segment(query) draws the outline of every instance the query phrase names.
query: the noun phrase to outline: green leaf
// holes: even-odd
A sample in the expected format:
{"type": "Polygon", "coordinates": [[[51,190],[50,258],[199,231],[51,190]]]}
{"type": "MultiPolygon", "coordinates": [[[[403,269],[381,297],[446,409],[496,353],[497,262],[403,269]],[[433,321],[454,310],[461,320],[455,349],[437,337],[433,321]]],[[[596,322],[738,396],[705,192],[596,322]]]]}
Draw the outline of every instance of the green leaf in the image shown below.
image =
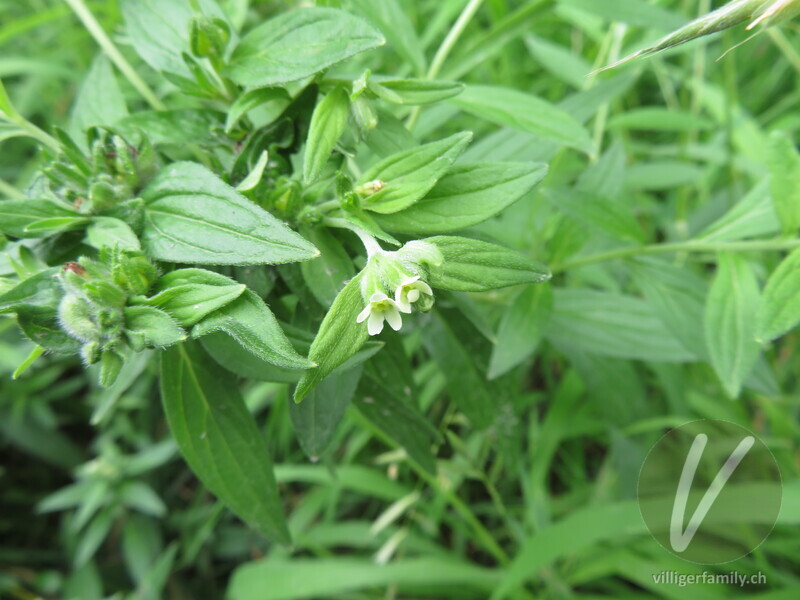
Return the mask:
{"type": "Polygon", "coordinates": [[[431,448],[435,441],[441,441],[437,430],[415,405],[415,398],[413,376],[409,367],[410,361],[401,344],[393,340],[384,351],[370,361],[366,368],[366,375],[360,384],[358,397],[355,404],[361,414],[391,440],[406,451],[409,457],[432,475],[436,475],[436,462],[431,448]]]}
{"type": "Polygon", "coordinates": [[[654,131],[668,131],[672,132],[708,130],[714,127],[714,122],[690,112],[655,106],[651,106],[626,111],[610,119],[608,124],[608,128],[654,131]]]}
{"type": "Polygon", "coordinates": [[[258,160],[251,170],[244,179],[242,179],[236,187],[236,190],[240,192],[249,191],[255,188],[261,181],[263,177],[264,171],[269,161],[269,156],[268,151],[264,150],[261,154],[258,160]]]}
{"type": "Polygon", "coordinates": [[[50,268],[39,272],[23,280],[13,287],[0,295],[0,315],[13,312],[22,315],[37,316],[53,316],[63,294],[56,277],[59,272],[59,268],[50,268]]]}
{"type": "Polygon", "coordinates": [[[22,199],[14,200],[0,201],[0,232],[10,236],[19,238],[32,237],[39,237],[38,233],[28,231],[28,227],[37,221],[54,218],[73,218],[78,216],[78,212],[63,203],[48,199],[22,199]]]}
{"type": "Polygon", "coordinates": [[[196,144],[212,139],[215,129],[219,128],[221,123],[221,112],[205,109],[176,109],[160,111],[141,111],[122,119],[116,123],[115,129],[125,137],[133,139],[140,131],[145,133],[150,141],[155,144],[196,144]]]}
{"type": "Polygon", "coordinates": [[[141,193],[146,205],[144,230],[141,237],[143,249],[153,258],[164,261],[212,264],[275,264],[309,259],[320,254],[312,245],[269,213],[241,195],[206,168],[196,163],[177,162],[162,170],[141,193]]]}
{"type": "Polygon", "coordinates": [[[43,234],[56,233],[80,228],[89,221],[89,217],[83,217],[65,216],[63,217],[52,217],[44,219],[36,220],[25,227],[25,232],[39,236],[43,234]]]}
{"type": "Polygon", "coordinates": [[[269,538],[282,543],[289,543],[290,539],[267,447],[255,422],[246,407],[233,377],[209,359],[196,344],[186,343],[161,352],[161,396],[169,426],[184,458],[203,484],[229,508],[254,529],[269,538]]]}
{"type": "Polygon", "coordinates": [[[779,233],[781,228],[774,204],[771,198],[768,179],[762,179],[748,194],[721,217],[703,230],[695,239],[710,242],[734,241],[748,238],[765,236],[779,233]]]}
{"type": "Polygon", "coordinates": [[[460,82],[420,79],[386,79],[376,76],[372,76],[368,84],[369,90],[377,96],[389,102],[402,105],[420,105],[438,102],[455,96],[462,92],[465,86],[460,82]]]}
{"type": "Polygon", "coordinates": [[[795,234],[800,226],[800,156],[793,141],[787,134],[780,132],[773,132],[769,139],[769,153],[766,159],[770,174],[770,189],[773,201],[784,233],[795,234]]]}
{"type": "Polygon", "coordinates": [[[491,122],[521,130],[545,139],[550,139],[589,154],[594,154],[594,146],[589,134],[580,123],[566,112],[535,96],[509,88],[487,86],[469,85],[463,92],[449,101],[461,109],[491,122]]]}
{"type": "Polygon", "coordinates": [[[267,104],[272,105],[276,118],[291,102],[291,97],[284,88],[260,88],[245,92],[236,99],[229,109],[225,124],[225,128],[226,132],[230,132],[243,116],[253,109],[267,104]]]}
{"type": "Polygon", "coordinates": [[[379,28],[392,48],[412,66],[415,73],[422,76],[426,71],[426,61],[424,53],[424,46],[418,37],[410,18],[409,12],[396,0],[382,0],[378,2],[371,0],[351,0],[357,10],[363,14],[371,22],[379,28]]]}
{"type": "Polygon", "coordinates": [[[454,291],[485,291],[515,285],[530,283],[540,283],[548,280],[551,276],[547,267],[519,253],[488,242],[453,236],[436,236],[423,240],[436,246],[441,253],[443,259],[441,265],[430,267],[428,282],[431,286],[454,291]]]}
{"type": "Polygon", "coordinates": [[[769,341],[782,335],[795,327],[800,321],[800,248],[789,254],[778,266],[768,279],[763,292],[763,301],[758,319],[757,338],[761,341],[769,341]]]}
{"type": "Polygon", "coordinates": [[[451,325],[435,310],[433,317],[423,332],[423,343],[447,380],[447,392],[450,398],[471,422],[476,428],[486,428],[492,423],[497,412],[497,402],[489,390],[483,373],[479,371],[472,356],[452,330],[451,325]]]}
{"type": "Polygon", "coordinates": [[[354,274],[354,267],[350,257],[338,239],[325,228],[317,228],[306,231],[306,236],[321,252],[319,258],[301,263],[301,271],[310,291],[322,306],[330,306],[343,286],[354,274]]]}
{"type": "Polygon", "coordinates": [[[303,178],[305,183],[309,184],[316,180],[322,171],[345,128],[349,113],[349,99],[343,88],[337,87],[327,94],[317,105],[311,119],[305,151],[303,167],[303,178]]]}
{"type": "Polygon", "coordinates": [[[527,194],[547,174],[547,165],[540,163],[497,163],[487,162],[453,166],[451,170],[441,178],[426,196],[408,208],[392,214],[376,215],[376,220],[381,227],[392,232],[423,234],[445,233],[480,223],[500,212],[527,194]]]}
{"type": "Polygon", "coordinates": [[[228,334],[252,354],[265,361],[280,367],[292,369],[307,369],[313,367],[313,363],[299,355],[294,349],[281,328],[272,312],[260,297],[248,288],[239,298],[210,314],[195,325],[191,332],[193,338],[198,338],[211,332],[222,331],[228,334]]]}
{"type": "Polygon", "coordinates": [[[302,403],[289,402],[289,412],[301,446],[308,457],[315,461],[323,454],[329,445],[344,414],[352,399],[361,378],[362,368],[358,366],[341,372],[337,371],[324,378],[308,395],[302,403]]]}
{"type": "Polygon", "coordinates": [[[140,244],[139,239],[130,227],[124,221],[110,217],[93,217],[92,221],[86,229],[86,234],[85,243],[99,250],[105,247],[113,248],[119,245],[124,248],[140,249],[140,244]]]}
{"type": "Polygon", "coordinates": [[[125,333],[133,348],[138,351],[145,347],[165,347],[186,340],[186,333],[169,315],[159,309],[147,306],[129,306],[124,309],[125,323],[125,333]]]}
{"type": "Polygon", "coordinates": [[[226,333],[221,331],[203,335],[199,339],[206,352],[218,363],[230,372],[242,377],[263,381],[287,383],[296,383],[300,378],[302,371],[295,369],[288,369],[276,366],[259,358],[254,354],[247,350],[235,339],[226,333]]]}
{"type": "Polygon", "coordinates": [[[70,117],[70,129],[74,134],[76,141],[85,137],[77,134],[85,132],[91,126],[112,126],[121,119],[129,115],[124,97],[119,87],[108,59],[104,54],[99,54],[93,62],[90,70],[83,82],[77,95],[70,117]]]}
{"type": "Polygon", "coordinates": [[[544,193],[545,198],[557,207],[589,229],[595,229],[615,239],[632,242],[642,242],[642,231],[635,217],[628,207],[621,206],[613,201],[595,194],[576,190],[562,190],[551,188],[544,193]]]}
{"type": "Polygon", "coordinates": [[[504,313],[499,326],[496,343],[493,347],[487,375],[490,380],[504,374],[532,355],[538,346],[543,336],[552,311],[553,295],[551,285],[531,286],[524,289],[504,313]]]}
{"type": "Polygon", "coordinates": [[[249,88],[266,87],[298,80],[315,74],[356,54],[384,44],[383,36],[364,21],[339,9],[316,7],[295,10],[284,13],[263,23],[245,35],[234,52],[225,73],[235,82],[249,88]]]}
{"type": "Polygon", "coordinates": [[[471,132],[462,132],[444,139],[394,154],[382,160],[363,174],[357,185],[364,185],[374,181],[383,182],[382,188],[363,199],[362,204],[363,208],[380,213],[393,213],[408,207],[427,194],[452,166],[454,162],[465,149],[472,137],[471,132]]]}
{"type": "Polygon", "coordinates": [[[355,354],[368,338],[366,322],[357,323],[356,318],[363,309],[365,304],[361,292],[361,273],[359,273],[340,291],[323,320],[309,351],[309,359],[318,365],[316,369],[304,373],[294,392],[294,402],[301,402],[315,386],[325,377],[355,354]]]}
{"type": "Polygon", "coordinates": [[[386,564],[379,564],[372,560],[353,558],[294,558],[290,560],[270,558],[245,564],[235,571],[228,592],[228,600],[304,600],[310,598],[337,597],[364,597],[357,591],[393,587],[399,584],[402,589],[444,589],[463,588],[462,597],[488,597],[500,577],[500,573],[474,564],[441,557],[436,554],[417,558],[398,558],[386,564]]]}
{"type": "MultiPolygon", "coordinates": [[[[144,61],[157,71],[164,71],[189,76],[190,72],[181,55],[190,51],[189,39],[190,21],[195,11],[192,9],[193,0],[170,0],[166,2],[159,0],[122,0],[121,8],[127,34],[134,49],[144,61]]],[[[223,18],[224,14],[213,0],[201,0],[194,2],[203,14],[210,17],[223,18]]]]}
{"type": "Polygon", "coordinates": [[[577,288],[579,289],[554,289],[553,311],[546,332],[547,339],[558,347],[572,347],[591,354],[655,362],[683,362],[696,361],[698,357],[684,347],[656,314],[653,306],[644,300],[621,294],[577,288]]]}
{"type": "Polygon", "coordinates": [[[760,297],[758,285],[755,276],[746,260],[738,254],[720,253],[717,268],[717,272],[707,296],[705,308],[705,337],[712,365],[726,392],[732,398],[738,397],[742,383],[752,369],[759,354],[760,346],[755,340],[756,322],[754,316],[759,313],[760,297]]]}
{"type": "Polygon", "coordinates": [[[700,358],[707,359],[708,355],[703,331],[704,309],[708,286],[705,281],[684,266],[678,267],[667,261],[641,257],[637,261],[633,271],[635,280],[656,315],[671,333],[683,346],[686,350],[700,358]]]}
{"type": "Polygon", "coordinates": [[[210,313],[228,304],[241,296],[247,288],[242,284],[233,284],[224,286],[189,283],[168,288],[161,292],[142,301],[147,305],[155,307],[164,311],[177,321],[180,326],[187,327],[193,325],[210,313]]]}

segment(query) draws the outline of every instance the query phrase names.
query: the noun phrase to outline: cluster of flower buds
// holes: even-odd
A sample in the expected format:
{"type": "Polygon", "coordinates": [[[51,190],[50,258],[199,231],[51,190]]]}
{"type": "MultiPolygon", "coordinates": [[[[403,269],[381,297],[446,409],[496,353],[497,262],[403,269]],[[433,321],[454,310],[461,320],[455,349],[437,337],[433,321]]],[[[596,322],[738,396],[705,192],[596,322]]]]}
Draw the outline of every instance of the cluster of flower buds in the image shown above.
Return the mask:
{"type": "Polygon", "coordinates": [[[103,129],[91,128],[87,134],[89,152],[88,156],[66,136],[62,135],[62,147],[43,172],[49,181],[51,188],[59,197],[73,205],[77,211],[87,214],[100,214],[133,197],[155,174],[159,167],[158,156],[150,142],[143,135],[138,147],[131,145],[120,135],[103,129]]]}
{"type": "Polygon", "coordinates": [[[432,266],[438,266],[441,262],[441,254],[435,246],[419,241],[413,241],[408,243],[399,250],[394,252],[379,250],[372,252],[369,257],[361,279],[361,292],[366,305],[357,318],[358,323],[367,322],[368,333],[373,336],[382,332],[385,322],[397,332],[402,326],[402,314],[411,314],[413,307],[422,312],[430,311],[434,303],[433,291],[425,280],[427,269],[432,266]]]}
{"type": "MultiPolygon", "coordinates": [[[[64,293],[58,309],[59,322],[63,330],[81,343],[81,357],[87,365],[101,362],[101,382],[108,384],[115,378],[124,361],[122,350],[126,344],[123,336],[126,332],[126,307],[129,296],[143,294],[148,291],[159,275],[156,269],[141,252],[117,248],[101,250],[99,261],[83,257],[76,262],[66,263],[59,277],[64,293]]],[[[135,342],[128,334],[128,343],[135,342]]]]}

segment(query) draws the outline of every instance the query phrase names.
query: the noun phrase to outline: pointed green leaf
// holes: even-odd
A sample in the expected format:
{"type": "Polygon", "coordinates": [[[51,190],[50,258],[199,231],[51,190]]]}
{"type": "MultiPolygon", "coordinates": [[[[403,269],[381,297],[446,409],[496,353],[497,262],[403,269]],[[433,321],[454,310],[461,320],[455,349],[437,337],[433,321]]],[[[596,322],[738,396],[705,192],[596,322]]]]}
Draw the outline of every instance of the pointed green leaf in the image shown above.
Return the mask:
{"type": "Polygon", "coordinates": [[[184,458],[203,484],[229,508],[252,528],[271,539],[281,543],[289,543],[290,539],[273,471],[271,459],[264,440],[253,418],[248,411],[239,392],[234,378],[208,358],[197,344],[186,343],[161,352],[161,396],[169,426],[184,458]]]}
{"type": "Polygon", "coordinates": [[[551,285],[529,286],[520,293],[512,304],[504,313],[499,326],[496,342],[492,350],[487,377],[493,379],[504,374],[522,362],[534,353],[545,331],[552,309],[553,297],[551,285]]]}
{"type": "Polygon", "coordinates": [[[450,137],[394,154],[384,159],[364,173],[357,185],[363,185],[380,180],[380,189],[364,198],[361,205],[366,209],[380,213],[393,213],[408,207],[427,194],[452,166],[454,162],[466,148],[472,137],[471,132],[461,132],[450,137]]]}
{"type": "Polygon", "coordinates": [[[530,191],[547,174],[547,166],[541,163],[493,163],[489,162],[454,166],[422,199],[405,209],[392,214],[376,215],[375,219],[380,226],[389,231],[402,233],[425,234],[443,233],[475,225],[488,219],[517,201],[530,191]]]}
{"type": "Polygon", "coordinates": [[[144,230],[141,238],[144,251],[157,260],[187,263],[222,264],[273,264],[304,260],[318,256],[318,251],[308,242],[269,213],[241,195],[206,168],[196,163],[178,162],[163,169],[141,193],[146,205],[144,230]]]}
{"type": "Polygon", "coordinates": [[[313,367],[313,363],[299,355],[294,349],[281,328],[272,312],[260,297],[248,288],[240,297],[205,317],[193,327],[191,333],[193,338],[198,338],[211,332],[222,331],[234,338],[239,344],[260,359],[280,367],[295,369],[305,369],[313,367]]]}
{"type": "Polygon", "coordinates": [[[742,383],[751,371],[759,354],[760,348],[755,339],[756,329],[756,321],[754,317],[758,314],[760,302],[760,294],[755,276],[745,258],[737,254],[720,253],[717,267],[717,272],[707,296],[705,310],[705,337],[712,365],[726,392],[732,398],[738,397],[742,383]]]}
{"type": "Polygon", "coordinates": [[[294,392],[294,402],[300,402],[326,376],[356,353],[368,338],[366,322],[356,323],[357,315],[363,310],[365,304],[361,292],[361,273],[359,273],[340,291],[323,320],[309,351],[309,359],[317,364],[317,368],[304,373],[294,392]]]}
{"type": "Polygon", "coordinates": [[[454,291],[485,291],[515,285],[530,283],[540,283],[548,280],[551,276],[549,269],[543,265],[518,252],[487,242],[455,236],[436,236],[423,240],[436,246],[441,253],[443,259],[440,265],[430,267],[428,282],[431,286],[454,291]]]}
{"type": "Polygon", "coordinates": [[[778,266],[770,276],[763,291],[763,302],[758,320],[757,336],[760,341],[769,341],[784,334],[795,327],[800,321],[800,248],[789,254],[778,266]]]}
{"type": "Polygon", "coordinates": [[[314,7],[290,11],[266,21],[245,35],[234,52],[226,71],[227,75],[238,84],[251,88],[266,87],[298,80],[315,74],[358,53],[382,45],[385,41],[378,31],[361,19],[338,9],[323,7],[314,7]]]}
{"type": "Polygon", "coordinates": [[[469,85],[462,93],[449,101],[465,111],[495,123],[528,132],[542,138],[556,141],[589,154],[594,153],[594,145],[586,129],[567,112],[535,96],[514,89],[489,86],[469,85]]]}
{"type": "Polygon", "coordinates": [[[316,107],[311,119],[305,151],[303,170],[303,179],[306,184],[314,182],[322,171],[345,128],[349,113],[349,99],[343,88],[335,88],[324,97],[316,107]]]}

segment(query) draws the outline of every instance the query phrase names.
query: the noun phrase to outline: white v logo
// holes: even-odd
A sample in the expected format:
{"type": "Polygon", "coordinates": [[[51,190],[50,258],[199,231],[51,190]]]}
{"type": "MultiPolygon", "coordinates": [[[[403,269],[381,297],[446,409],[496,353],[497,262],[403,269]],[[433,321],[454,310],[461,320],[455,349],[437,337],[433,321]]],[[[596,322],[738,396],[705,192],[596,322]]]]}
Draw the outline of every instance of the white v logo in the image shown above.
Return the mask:
{"type": "Polygon", "coordinates": [[[708,440],[708,436],[704,434],[697,434],[686,458],[675,497],[670,525],[670,544],[675,552],[683,552],[687,548],[705,517],[730,477],[755,442],[755,438],[751,436],[745,437],[734,450],[722,466],[702,498],[690,520],[685,531],[682,530],[688,498],[697,468],[708,440]]]}

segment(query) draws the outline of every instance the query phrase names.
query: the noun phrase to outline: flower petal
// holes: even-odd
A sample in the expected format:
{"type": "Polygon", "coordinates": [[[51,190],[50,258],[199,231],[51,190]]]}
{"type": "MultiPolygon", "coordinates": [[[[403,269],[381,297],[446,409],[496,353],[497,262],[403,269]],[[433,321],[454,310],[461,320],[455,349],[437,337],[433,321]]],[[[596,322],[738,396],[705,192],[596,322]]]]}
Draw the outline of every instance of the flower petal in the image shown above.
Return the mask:
{"type": "Polygon", "coordinates": [[[365,320],[367,319],[371,312],[371,305],[368,304],[359,314],[356,319],[357,323],[361,323],[365,320]]]}
{"type": "Polygon", "coordinates": [[[382,332],[383,328],[384,316],[381,314],[375,313],[371,313],[368,322],[368,331],[369,335],[373,336],[378,334],[382,332]]]}
{"type": "Polygon", "coordinates": [[[391,308],[385,312],[384,317],[392,329],[396,331],[400,331],[402,324],[402,318],[400,314],[396,308],[391,308]]]}
{"type": "Polygon", "coordinates": [[[423,281],[419,281],[416,285],[417,289],[421,290],[424,294],[433,296],[433,292],[431,288],[427,283],[423,281]]]}
{"type": "Polygon", "coordinates": [[[382,292],[374,292],[370,298],[370,302],[373,303],[391,299],[384,293],[382,292]]]}

